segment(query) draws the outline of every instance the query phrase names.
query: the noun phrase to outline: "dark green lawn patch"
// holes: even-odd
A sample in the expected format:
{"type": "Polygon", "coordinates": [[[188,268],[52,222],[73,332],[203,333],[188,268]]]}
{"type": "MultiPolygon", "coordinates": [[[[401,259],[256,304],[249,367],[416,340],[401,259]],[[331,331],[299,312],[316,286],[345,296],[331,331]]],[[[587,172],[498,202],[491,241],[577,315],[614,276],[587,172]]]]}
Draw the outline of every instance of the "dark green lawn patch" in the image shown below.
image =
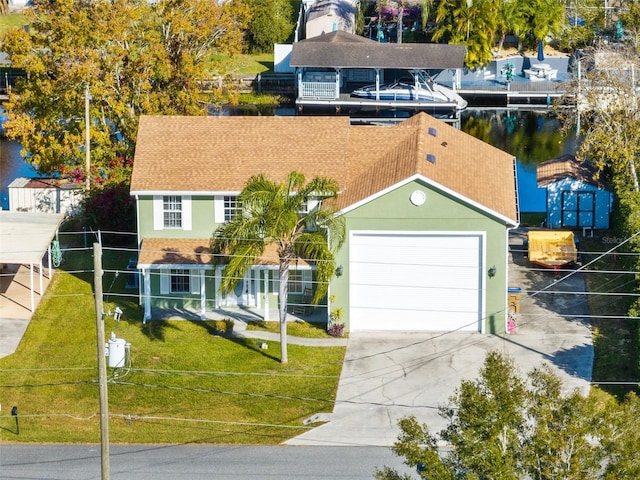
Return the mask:
{"type": "MultiPolygon", "coordinates": [[[[151,321],[144,325],[135,290],[125,290],[125,269],[130,255],[129,251],[105,249],[103,253],[104,312],[113,312],[116,305],[123,310],[122,319],[116,323],[111,315],[105,316],[106,339],[113,333],[131,344],[131,364],[126,368],[109,370],[110,441],[114,443],[163,443],[278,444],[307,430],[302,421],[316,413],[332,411],[345,348],[314,348],[289,345],[289,365],[279,364],[279,343],[267,341],[268,349],[262,349],[256,340],[231,338],[216,334],[215,321],[151,321]]],[[[97,366],[96,320],[93,293],[92,250],[65,252],[61,270],[56,273],[15,354],[0,359],[0,397],[4,408],[0,414],[0,441],[85,443],[100,441],[97,366]],[[16,433],[14,420],[5,409],[18,405],[20,417],[20,435],[16,433]]]]}
{"type": "MultiPolygon", "coordinates": [[[[603,382],[599,387],[621,400],[630,391],[638,392],[638,388],[631,384],[610,385],[605,382],[632,382],[638,380],[640,373],[638,369],[638,321],[634,319],[610,318],[618,316],[625,317],[635,297],[623,295],[633,292],[635,284],[635,274],[626,272],[625,258],[620,255],[609,254],[589,265],[588,270],[597,270],[597,272],[585,274],[589,296],[589,305],[593,330],[594,362],[592,378],[594,383],[603,382]],[[621,294],[620,296],[604,295],[594,295],[594,293],[621,294]]],[[[603,239],[610,238],[605,236],[596,238],[581,238],[580,250],[588,253],[582,255],[582,263],[586,264],[599,256],[600,252],[606,252],[613,246],[603,239]]]]}

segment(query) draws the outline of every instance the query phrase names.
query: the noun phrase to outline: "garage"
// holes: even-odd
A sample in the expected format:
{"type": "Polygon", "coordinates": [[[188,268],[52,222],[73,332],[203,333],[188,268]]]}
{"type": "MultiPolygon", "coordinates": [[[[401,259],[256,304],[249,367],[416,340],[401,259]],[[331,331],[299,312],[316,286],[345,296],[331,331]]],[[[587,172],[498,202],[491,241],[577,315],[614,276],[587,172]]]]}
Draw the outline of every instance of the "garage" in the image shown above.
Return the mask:
{"type": "Polygon", "coordinates": [[[350,312],[350,331],[375,330],[420,331],[481,331],[481,321],[483,309],[483,297],[482,270],[484,245],[484,234],[475,232],[442,232],[352,231],[349,238],[350,312]]]}

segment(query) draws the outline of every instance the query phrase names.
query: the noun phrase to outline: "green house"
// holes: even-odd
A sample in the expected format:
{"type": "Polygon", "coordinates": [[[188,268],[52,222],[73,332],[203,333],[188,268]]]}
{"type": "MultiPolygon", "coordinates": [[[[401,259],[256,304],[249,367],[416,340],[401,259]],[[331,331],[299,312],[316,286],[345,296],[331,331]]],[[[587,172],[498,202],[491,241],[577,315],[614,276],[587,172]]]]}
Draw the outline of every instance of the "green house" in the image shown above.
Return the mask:
{"type": "Polygon", "coordinates": [[[316,306],[308,304],[315,283],[314,268],[300,259],[290,271],[288,312],[312,321],[329,322],[330,314],[340,308],[347,330],[450,331],[506,332],[508,253],[508,231],[518,224],[515,158],[422,112],[395,126],[350,125],[349,117],[181,117],[145,116],[140,123],[130,192],[137,201],[140,285],[140,298],[146,320],[168,316],[210,318],[277,319],[278,259],[274,249],[260,258],[228,296],[219,292],[223,267],[212,265],[208,243],[216,227],[242,211],[235,199],[251,176],[261,173],[280,182],[295,169],[307,177],[326,176],[339,182],[338,214],[344,216],[348,235],[336,258],[338,266],[324,303],[316,306]]]}

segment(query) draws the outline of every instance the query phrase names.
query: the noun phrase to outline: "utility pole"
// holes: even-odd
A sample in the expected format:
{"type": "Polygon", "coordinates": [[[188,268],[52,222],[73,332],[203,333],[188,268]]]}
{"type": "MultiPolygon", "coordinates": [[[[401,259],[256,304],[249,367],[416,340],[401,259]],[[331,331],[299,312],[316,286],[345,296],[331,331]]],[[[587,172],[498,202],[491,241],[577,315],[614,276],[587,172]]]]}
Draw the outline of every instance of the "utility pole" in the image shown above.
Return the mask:
{"type": "Polygon", "coordinates": [[[90,189],[90,125],[90,116],[89,109],[91,96],[89,92],[89,86],[87,83],[85,90],[85,162],[86,176],[85,180],[86,186],[86,190],[89,191],[90,189]]]}
{"type": "Polygon", "coordinates": [[[96,316],[98,363],[99,386],[100,408],[101,454],[101,460],[102,480],[109,480],[110,476],[109,451],[109,422],[108,405],[107,374],[105,348],[105,337],[103,313],[102,262],[102,256],[101,246],[98,242],[93,244],[94,262],[94,289],[96,316]]]}

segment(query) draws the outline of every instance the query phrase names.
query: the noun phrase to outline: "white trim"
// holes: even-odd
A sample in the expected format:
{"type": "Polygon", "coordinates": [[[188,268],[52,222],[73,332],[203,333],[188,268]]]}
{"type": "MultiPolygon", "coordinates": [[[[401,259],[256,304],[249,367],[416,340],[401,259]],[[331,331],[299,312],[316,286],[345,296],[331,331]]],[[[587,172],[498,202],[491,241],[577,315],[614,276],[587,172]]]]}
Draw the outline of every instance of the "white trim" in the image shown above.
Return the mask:
{"type": "Polygon", "coordinates": [[[187,264],[147,264],[137,263],[137,269],[148,268],[156,270],[179,269],[188,269],[201,268],[205,270],[213,270],[214,266],[208,263],[206,264],[195,264],[191,263],[187,264]]]}
{"type": "Polygon", "coordinates": [[[192,200],[191,195],[181,195],[182,210],[182,214],[181,229],[185,231],[192,231],[192,200]]]}
{"type": "Polygon", "coordinates": [[[189,269],[189,294],[201,294],[201,286],[200,279],[199,270],[195,269],[189,269]]]}
{"type": "Polygon", "coordinates": [[[160,294],[162,295],[166,295],[171,293],[170,288],[170,281],[171,275],[170,270],[164,270],[160,272],[160,294]]]}
{"type": "Polygon", "coordinates": [[[420,174],[415,174],[370,196],[348,206],[336,213],[336,217],[347,213],[380,197],[414,181],[419,180],[455,198],[492,216],[510,226],[516,226],[518,221],[507,217],[471,199],[420,174]]]}
{"type": "Polygon", "coordinates": [[[162,195],[158,196],[153,196],[153,220],[154,230],[159,231],[164,229],[163,206],[163,196],[162,195]]]}
{"type": "Polygon", "coordinates": [[[224,195],[216,195],[214,198],[214,223],[221,224],[225,223],[224,220],[224,195]]]}
{"type": "Polygon", "coordinates": [[[239,195],[242,190],[230,191],[193,191],[189,190],[181,191],[166,191],[158,190],[146,191],[142,190],[140,191],[130,191],[130,195],[141,196],[154,196],[177,195],[204,196],[231,195],[239,195]]]}
{"type": "Polygon", "coordinates": [[[144,323],[151,318],[151,288],[150,269],[143,269],[144,287],[144,323]]]}
{"type": "Polygon", "coordinates": [[[206,295],[205,274],[205,270],[200,268],[199,272],[200,294],[201,306],[200,317],[202,320],[206,319],[206,295]]]}

